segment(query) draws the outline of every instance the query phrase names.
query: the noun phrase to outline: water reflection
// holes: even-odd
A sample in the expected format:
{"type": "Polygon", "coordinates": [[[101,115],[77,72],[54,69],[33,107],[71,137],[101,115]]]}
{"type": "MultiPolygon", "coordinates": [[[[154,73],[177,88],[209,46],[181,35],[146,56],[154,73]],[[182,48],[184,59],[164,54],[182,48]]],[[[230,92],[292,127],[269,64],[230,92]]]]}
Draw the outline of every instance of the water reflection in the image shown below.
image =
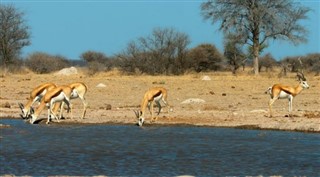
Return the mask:
{"type": "Polygon", "coordinates": [[[318,166],[320,162],[320,147],[319,134],[310,134],[291,132],[263,131],[232,129],[191,127],[148,127],[140,128],[136,126],[104,125],[34,125],[26,124],[20,120],[9,120],[1,119],[0,123],[10,124],[11,128],[1,130],[0,148],[1,152],[0,159],[1,166],[0,175],[6,174],[39,176],[48,175],[97,175],[120,176],[172,176],[179,175],[212,176],[277,175],[294,176],[320,176],[318,166]]]}

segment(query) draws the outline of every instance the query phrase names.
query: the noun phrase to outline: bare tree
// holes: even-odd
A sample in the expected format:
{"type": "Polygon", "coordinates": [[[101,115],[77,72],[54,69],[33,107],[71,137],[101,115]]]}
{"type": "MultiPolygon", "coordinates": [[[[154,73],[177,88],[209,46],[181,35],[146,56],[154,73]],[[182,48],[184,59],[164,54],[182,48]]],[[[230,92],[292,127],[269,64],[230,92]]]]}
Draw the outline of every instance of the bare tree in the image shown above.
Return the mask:
{"type": "Polygon", "coordinates": [[[103,71],[110,70],[112,66],[111,67],[111,63],[109,59],[105,54],[101,52],[91,51],[87,51],[83,53],[80,56],[81,59],[87,62],[88,67],[89,71],[88,75],[92,75],[100,71],[103,71]]]}
{"type": "Polygon", "coordinates": [[[266,70],[267,71],[277,65],[277,62],[276,61],[270,53],[267,53],[267,54],[260,58],[260,59],[259,71],[260,73],[263,66],[266,70]]]}
{"type": "Polygon", "coordinates": [[[151,54],[147,52],[143,52],[145,51],[139,43],[138,41],[132,41],[127,44],[127,46],[122,52],[118,53],[114,59],[115,60],[114,65],[114,66],[119,68],[123,71],[127,73],[149,73],[150,66],[152,65],[149,60],[151,54]],[[150,65],[149,67],[147,66],[150,65]]]}
{"type": "Polygon", "coordinates": [[[287,66],[289,70],[289,71],[293,72],[297,72],[303,70],[301,63],[299,60],[299,57],[295,56],[296,57],[286,57],[280,62],[285,64],[282,65],[287,65],[287,66]]]}
{"type": "Polygon", "coordinates": [[[25,46],[26,46],[30,45],[30,41],[29,39],[30,35],[29,32],[29,28],[26,24],[24,18],[23,20],[24,13],[21,12],[13,6],[11,5],[1,4],[0,7],[0,57],[1,63],[6,69],[6,65],[14,63],[14,60],[19,56],[21,49],[25,46]]]}
{"type": "Polygon", "coordinates": [[[83,53],[80,56],[80,58],[87,62],[87,63],[94,62],[104,63],[107,58],[105,54],[101,52],[91,51],[87,51],[83,53]]]}
{"type": "Polygon", "coordinates": [[[69,67],[70,65],[69,61],[64,57],[59,55],[55,55],[55,56],[47,54],[48,53],[38,52],[34,52],[27,57],[25,61],[26,66],[34,72],[39,74],[43,74],[48,73],[59,70],[66,67],[69,67]]]}
{"type": "Polygon", "coordinates": [[[274,40],[279,39],[292,41],[295,44],[306,41],[306,29],[299,23],[299,20],[306,19],[306,15],[310,10],[309,8],[305,7],[294,1],[288,0],[210,0],[201,4],[201,12],[204,19],[209,20],[213,23],[221,22],[220,29],[224,32],[231,32],[241,37],[243,43],[252,46],[254,59],[254,70],[255,74],[259,74],[259,48],[270,39],[274,40]]]}
{"type": "Polygon", "coordinates": [[[240,40],[236,35],[230,33],[225,36],[224,47],[224,55],[227,59],[228,62],[231,67],[232,73],[235,74],[236,74],[236,72],[240,66],[244,66],[246,61],[246,57],[243,51],[242,50],[242,44],[240,40]]]}
{"type": "Polygon", "coordinates": [[[178,32],[171,28],[157,28],[152,31],[152,34],[146,37],[141,37],[136,40],[129,43],[125,51],[117,55],[123,66],[126,71],[134,71],[137,69],[141,72],[151,74],[179,74],[183,72],[186,65],[185,60],[187,52],[187,46],[190,42],[189,38],[185,33],[178,32]]]}
{"type": "Polygon", "coordinates": [[[319,75],[320,73],[320,53],[312,53],[305,56],[301,58],[303,59],[301,59],[303,62],[306,69],[310,71],[316,72],[316,75],[319,75]]]}

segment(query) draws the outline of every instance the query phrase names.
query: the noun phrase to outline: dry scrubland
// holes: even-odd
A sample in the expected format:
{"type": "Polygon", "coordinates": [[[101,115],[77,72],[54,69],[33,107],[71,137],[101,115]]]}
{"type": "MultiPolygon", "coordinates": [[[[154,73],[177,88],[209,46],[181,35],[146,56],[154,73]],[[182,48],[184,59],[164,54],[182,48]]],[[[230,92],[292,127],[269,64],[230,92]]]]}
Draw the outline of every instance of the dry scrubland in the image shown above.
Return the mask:
{"type": "MultiPolygon", "coordinates": [[[[278,78],[277,74],[267,73],[263,73],[259,76],[250,75],[243,73],[233,77],[229,72],[221,73],[211,73],[189,74],[181,76],[148,76],[144,75],[134,76],[121,75],[116,71],[89,76],[80,71],[76,74],[68,76],[61,75],[47,74],[39,75],[30,73],[24,74],[8,74],[0,78],[1,87],[0,104],[1,118],[19,118],[20,111],[18,107],[18,102],[26,103],[30,92],[33,88],[42,83],[49,82],[53,82],[59,85],[67,84],[72,82],[81,81],[86,83],[89,89],[86,97],[89,105],[85,119],[80,119],[82,108],[82,104],[80,99],[72,100],[73,108],[73,119],[70,118],[70,114],[65,113],[66,120],[62,120],[59,124],[82,123],[137,124],[133,110],[139,109],[139,106],[144,93],[148,88],[156,86],[162,86],[168,89],[168,101],[173,109],[170,113],[165,107],[158,117],[156,122],[150,124],[150,113],[146,112],[146,122],[145,126],[154,125],[174,125],[172,124],[203,126],[230,127],[287,130],[299,131],[320,132],[320,77],[313,74],[306,75],[310,88],[304,91],[293,100],[293,117],[287,117],[288,111],[288,100],[277,100],[274,105],[274,118],[268,118],[268,101],[270,97],[263,92],[274,83],[284,83],[288,85],[296,86],[298,83],[293,73],[285,78],[278,78]],[[182,104],[182,102],[191,98],[201,99],[205,101],[201,103],[194,102],[182,104]],[[212,80],[202,80],[203,76],[209,76],[212,80]],[[105,84],[106,87],[95,87],[100,83],[105,84]]],[[[45,109],[39,117],[46,118],[47,111],[45,109]]]]}

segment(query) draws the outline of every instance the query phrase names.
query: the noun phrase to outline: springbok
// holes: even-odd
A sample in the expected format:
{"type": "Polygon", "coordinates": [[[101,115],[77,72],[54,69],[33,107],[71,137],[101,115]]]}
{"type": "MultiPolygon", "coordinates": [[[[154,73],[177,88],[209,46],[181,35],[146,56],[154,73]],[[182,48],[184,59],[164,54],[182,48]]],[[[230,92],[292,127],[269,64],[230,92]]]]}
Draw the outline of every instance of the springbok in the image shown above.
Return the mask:
{"type": "Polygon", "coordinates": [[[46,83],[42,84],[33,89],[30,93],[30,96],[28,101],[25,105],[25,107],[22,103],[18,103],[19,106],[22,112],[23,113],[19,115],[24,119],[26,119],[29,117],[30,113],[30,109],[35,102],[40,102],[43,96],[49,91],[57,87],[54,83],[46,83]]]}
{"type": "Polygon", "coordinates": [[[58,102],[63,102],[67,104],[68,108],[68,112],[71,111],[70,98],[72,93],[72,89],[68,86],[59,86],[55,88],[51,90],[50,90],[46,93],[41,101],[39,106],[36,110],[35,112],[31,106],[30,113],[31,113],[30,118],[31,116],[30,123],[33,124],[35,122],[42,111],[45,107],[45,105],[48,109],[48,119],[46,123],[49,124],[49,123],[51,119],[51,115],[53,115],[55,119],[59,122],[59,120],[55,115],[52,110],[54,104],[58,102]]]}
{"type": "Polygon", "coordinates": [[[308,86],[306,79],[303,74],[303,73],[298,72],[297,75],[299,83],[300,84],[295,87],[287,86],[280,84],[276,84],[271,87],[268,88],[266,92],[270,94],[271,98],[269,102],[269,113],[270,113],[269,117],[272,117],[272,104],[278,99],[288,99],[289,101],[289,116],[291,116],[293,98],[299,94],[300,94],[303,89],[307,89],[309,88],[309,84],[308,86]]]}
{"type": "Polygon", "coordinates": [[[139,111],[134,111],[137,119],[138,119],[138,125],[141,126],[143,125],[145,118],[144,119],[145,111],[145,110],[148,105],[148,108],[151,114],[151,120],[154,121],[153,114],[154,114],[153,109],[153,105],[155,101],[156,103],[159,108],[157,115],[159,115],[160,112],[162,107],[161,106],[160,101],[161,101],[167,106],[169,106],[167,102],[167,91],[165,88],[161,87],[153,87],[155,88],[151,88],[145,93],[141,103],[141,106],[139,111]]]}
{"type": "MultiPolygon", "coordinates": [[[[82,82],[76,82],[68,85],[72,90],[71,94],[70,99],[73,99],[80,98],[83,104],[83,108],[82,117],[80,118],[84,119],[86,112],[87,107],[87,103],[85,97],[85,95],[88,89],[87,88],[86,84],[85,84],[82,82]]],[[[60,112],[59,119],[62,118],[62,112],[64,104],[64,102],[59,102],[55,104],[53,110],[54,113],[57,113],[60,108],[60,112]]]]}

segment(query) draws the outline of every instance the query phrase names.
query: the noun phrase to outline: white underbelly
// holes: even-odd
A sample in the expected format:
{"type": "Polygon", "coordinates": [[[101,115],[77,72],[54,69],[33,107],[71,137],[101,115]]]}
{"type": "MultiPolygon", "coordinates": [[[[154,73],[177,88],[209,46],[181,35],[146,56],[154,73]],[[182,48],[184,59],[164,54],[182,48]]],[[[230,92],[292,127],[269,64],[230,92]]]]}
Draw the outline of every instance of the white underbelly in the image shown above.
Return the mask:
{"type": "Polygon", "coordinates": [[[62,91],[60,94],[55,97],[54,96],[51,100],[51,102],[55,103],[56,102],[62,102],[66,97],[66,96],[62,91]]]}
{"type": "Polygon", "coordinates": [[[155,101],[159,102],[162,98],[163,95],[161,93],[159,96],[155,97],[154,98],[155,101]]]}
{"type": "Polygon", "coordinates": [[[47,90],[45,89],[38,95],[37,96],[40,100],[47,92],[47,90]]]}
{"type": "Polygon", "coordinates": [[[279,95],[279,99],[284,99],[289,98],[290,94],[287,93],[283,91],[281,91],[279,95]]]}

